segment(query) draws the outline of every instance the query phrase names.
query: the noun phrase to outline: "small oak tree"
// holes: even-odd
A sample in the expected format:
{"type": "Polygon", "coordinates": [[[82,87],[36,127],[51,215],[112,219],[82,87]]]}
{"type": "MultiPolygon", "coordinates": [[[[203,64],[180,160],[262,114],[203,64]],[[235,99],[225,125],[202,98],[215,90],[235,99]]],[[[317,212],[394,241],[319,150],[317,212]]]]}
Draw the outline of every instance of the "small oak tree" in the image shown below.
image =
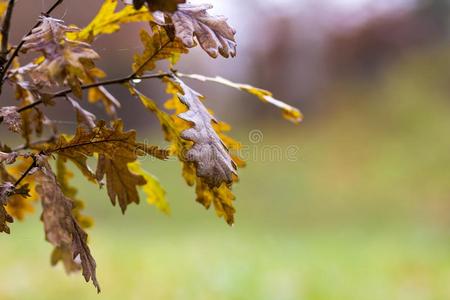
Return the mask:
{"type": "Polygon", "coordinates": [[[245,166],[238,154],[240,144],[225,134],[230,129],[227,124],[216,119],[204,105],[202,96],[184,83],[182,77],[219,83],[253,94],[264,102],[277,106],[286,118],[295,123],[301,122],[302,116],[298,110],[272,97],[270,92],[244,84],[237,84],[220,77],[212,78],[194,74],[185,74],[175,71],[173,67],[180,57],[198,44],[211,57],[234,57],[236,53],[235,31],[223,16],[213,16],[207,12],[212,6],[187,4],[184,0],[136,0],[132,1],[104,0],[100,9],[89,25],[82,29],[51,17],[51,13],[65,0],[57,0],[17,45],[10,46],[8,40],[15,0],[0,0],[0,12],[3,17],[0,63],[0,92],[5,82],[14,89],[18,104],[0,108],[0,123],[4,123],[12,133],[22,135],[24,145],[13,147],[0,143],[0,232],[11,233],[8,224],[32,211],[36,199],[40,200],[42,207],[42,220],[47,241],[53,245],[52,264],[62,262],[68,272],[81,270],[86,281],[91,280],[99,292],[100,288],[96,276],[96,263],[87,244],[86,230],[91,224],[90,219],[82,214],[83,202],[77,198],[77,190],[69,184],[73,174],[67,167],[67,161],[73,163],[88,180],[100,186],[106,185],[106,191],[113,205],[117,203],[124,213],[130,203],[139,203],[138,189],[142,189],[149,201],[165,212],[169,211],[165,192],[156,178],[142,169],[137,160],[141,156],[150,155],[162,160],[174,155],[182,164],[182,174],[188,185],[195,186],[198,202],[208,208],[212,205],[220,217],[231,225],[234,221],[232,184],[237,181],[237,168],[245,166]],[[131,73],[120,78],[104,80],[105,73],[94,65],[101,56],[93,49],[96,37],[117,32],[124,23],[143,22],[150,26],[141,30],[140,37],[145,50],[135,55],[131,73]],[[115,116],[120,103],[107,89],[107,85],[122,84],[149,112],[157,117],[170,147],[166,149],[137,142],[135,130],[125,131],[123,122],[115,116]],[[57,127],[45,114],[41,107],[56,105],[59,100],[72,104],[79,127],[74,134],[59,132],[57,127]],[[162,109],[152,100],[137,89],[137,82],[158,78],[167,88],[167,93],[172,96],[164,105],[172,114],[162,109]],[[83,108],[83,93],[86,89],[89,103],[101,102],[112,121],[97,120],[95,115],[83,108]],[[36,59],[22,66],[19,62],[20,53],[33,52],[39,54],[36,59]],[[170,70],[155,72],[156,62],[167,59],[170,63],[170,70]],[[90,168],[88,159],[97,160],[96,170],[90,168]],[[50,136],[41,139],[44,132],[51,132],[50,136]]]}

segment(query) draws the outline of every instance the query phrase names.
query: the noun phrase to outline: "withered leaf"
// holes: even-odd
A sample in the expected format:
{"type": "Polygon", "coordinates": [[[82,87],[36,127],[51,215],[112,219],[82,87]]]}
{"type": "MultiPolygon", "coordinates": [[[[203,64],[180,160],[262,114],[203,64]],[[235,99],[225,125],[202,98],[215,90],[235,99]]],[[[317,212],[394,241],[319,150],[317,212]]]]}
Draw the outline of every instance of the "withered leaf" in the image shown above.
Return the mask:
{"type": "Polygon", "coordinates": [[[90,252],[87,242],[87,235],[77,222],[73,215],[73,201],[65,196],[48,162],[43,162],[41,167],[42,171],[36,176],[38,184],[37,191],[40,194],[43,210],[41,218],[43,222],[47,240],[56,248],[63,253],[70,253],[70,257],[75,262],[78,258],[81,262],[82,273],[87,283],[90,279],[100,293],[100,288],[96,276],[96,263],[90,252]]]}
{"type": "Polygon", "coordinates": [[[235,39],[236,32],[227,22],[227,18],[223,16],[212,16],[206,11],[212,8],[212,5],[206,4],[180,4],[177,11],[170,15],[176,32],[176,36],[180,39],[186,47],[191,48],[195,46],[194,35],[200,45],[211,57],[216,58],[219,54],[226,58],[235,56],[237,45],[235,39]]]}
{"type": "MultiPolygon", "coordinates": [[[[50,105],[51,101],[48,100],[49,96],[46,94],[39,91],[36,86],[24,78],[23,74],[28,73],[36,67],[30,69],[24,68],[23,73],[21,71],[23,68],[19,67],[17,60],[14,63],[17,68],[9,72],[8,80],[15,85],[15,98],[20,101],[20,106],[23,107],[41,99],[44,105],[50,105]]],[[[21,119],[21,125],[20,132],[27,144],[31,142],[31,136],[34,131],[38,137],[40,136],[44,127],[44,123],[49,123],[48,120],[40,110],[36,107],[33,108],[35,109],[25,110],[20,113],[21,119]]]]}
{"type": "Polygon", "coordinates": [[[79,127],[74,137],[69,140],[63,136],[53,145],[49,146],[46,150],[47,153],[57,153],[64,157],[73,161],[88,178],[100,181],[106,176],[106,182],[108,194],[113,204],[116,204],[116,199],[124,213],[129,203],[139,203],[139,199],[137,187],[146,184],[145,179],[141,176],[136,175],[130,172],[128,168],[128,164],[135,161],[139,156],[146,155],[151,155],[161,159],[167,158],[168,152],[157,147],[136,142],[136,134],[135,130],[123,132],[123,124],[121,120],[113,122],[112,127],[108,127],[105,122],[98,122],[97,126],[91,130],[87,130],[82,127],[79,127]],[[98,154],[99,158],[96,174],[92,173],[87,164],[88,157],[92,157],[94,154],[98,154]]]}
{"type": "Polygon", "coordinates": [[[145,185],[146,181],[143,176],[132,173],[128,168],[128,163],[135,161],[125,157],[112,159],[102,154],[99,155],[96,177],[98,181],[102,181],[106,174],[106,183],[108,194],[113,204],[116,205],[116,198],[119,203],[119,205],[123,213],[125,212],[128,205],[132,203],[139,204],[139,195],[136,187],[145,185]]]}
{"type": "Polygon", "coordinates": [[[64,25],[62,20],[43,16],[41,19],[41,25],[32,30],[32,34],[23,39],[25,42],[22,49],[25,52],[30,51],[36,51],[40,52],[44,55],[44,59],[32,68],[30,67],[28,73],[36,86],[50,86],[64,84],[68,84],[72,89],[74,93],[77,97],[81,97],[80,81],[86,77],[86,71],[93,66],[92,60],[99,58],[99,55],[93,50],[89,44],[75,40],[71,40],[66,37],[67,33],[80,31],[78,28],[70,27],[64,25]]]}
{"type": "Polygon", "coordinates": [[[9,182],[6,182],[0,185],[0,232],[10,233],[10,229],[7,224],[7,223],[11,223],[14,221],[12,217],[8,214],[5,208],[9,196],[14,193],[14,191],[15,187],[13,183],[9,182]]]}
{"type": "Polygon", "coordinates": [[[18,153],[16,152],[11,152],[7,153],[0,151],[0,164],[4,163],[7,164],[11,164],[15,162],[18,156],[18,153]]]}
{"type": "MultiPolygon", "coordinates": [[[[92,224],[92,219],[81,214],[81,211],[84,207],[84,203],[80,200],[76,198],[77,192],[76,188],[69,185],[69,180],[73,177],[73,173],[72,173],[66,168],[66,164],[64,160],[58,155],[56,162],[56,168],[57,172],[56,177],[62,191],[66,197],[71,199],[73,206],[72,213],[74,218],[77,222],[81,228],[89,228],[92,224]]],[[[81,270],[81,265],[73,259],[70,249],[67,249],[59,247],[55,247],[51,255],[51,261],[52,265],[56,265],[60,261],[62,262],[67,273],[75,272],[81,270]]]]}
{"type": "Polygon", "coordinates": [[[22,219],[23,217],[24,211],[29,210],[29,206],[27,206],[27,202],[23,201],[26,197],[30,197],[30,189],[28,184],[24,184],[17,188],[12,182],[16,181],[6,170],[3,166],[0,165],[0,177],[3,182],[0,186],[0,232],[10,233],[9,227],[7,226],[7,222],[12,224],[13,220],[13,215],[15,218],[22,219]]]}
{"type": "MultiPolygon", "coordinates": [[[[20,187],[16,188],[14,192],[8,198],[6,210],[14,219],[23,220],[27,214],[34,212],[34,207],[33,205],[37,198],[34,187],[35,187],[34,176],[30,175],[21,180],[22,184],[20,187]]],[[[0,165],[0,179],[4,182],[17,182],[18,178],[23,175],[33,162],[31,157],[25,155],[21,156],[18,156],[15,164],[11,165],[0,165]]]]}
{"type": "Polygon", "coordinates": [[[1,107],[0,110],[0,116],[8,127],[9,130],[13,132],[19,133],[21,132],[22,120],[20,115],[17,111],[18,108],[14,106],[9,106],[5,107],[1,107]]]}
{"type": "Polygon", "coordinates": [[[82,228],[90,228],[93,224],[93,220],[89,217],[82,214],[81,212],[84,208],[84,202],[77,197],[78,191],[76,188],[70,185],[70,181],[75,175],[67,168],[66,164],[66,160],[60,155],[58,155],[56,161],[56,174],[57,180],[60,185],[61,189],[66,197],[70,198],[74,204],[74,207],[72,211],[74,216],[78,223],[82,228]]]}
{"type": "MultiPolygon", "coordinates": [[[[166,91],[174,96],[167,103],[167,108],[175,110],[175,114],[171,116],[156,106],[156,103],[135,89],[130,87],[130,92],[139,98],[143,105],[157,117],[165,134],[165,139],[171,143],[170,151],[174,155],[176,155],[183,165],[183,169],[182,174],[188,185],[192,186],[196,184],[197,201],[208,208],[213,204],[218,216],[224,217],[228,224],[234,223],[234,213],[233,202],[235,198],[231,191],[231,187],[227,184],[223,183],[218,187],[210,187],[203,178],[197,177],[197,173],[195,164],[187,159],[186,153],[191,149],[193,142],[182,138],[181,133],[191,127],[189,123],[177,117],[180,114],[186,111],[186,106],[182,103],[178,97],[180,90],[173,81],[166,80],[168,87],[166,91]]],[[[235,141],[231,139],[226,139],[234,149],[238,148],[235,141]]],[[[225,128],[219,128],[220,136],[225,137],[221,132],[225,128]]],[[[234,176],[233,180],[238,179],[234,176]]]]}
{"type": "Polygon", "coordinates": [[[203,178],[208,185],[212,187],[218,187],[224,183],[230,184],[233,180],[233,176],[236,175],[237,166],[231,157],[227,147],[216,133],[211,122],[217,123],[217,121],[208,111],[200,99],[201,95],[186,85],[178,77],[175,82],[180,86],[182,93],[178,94],[180,101],[187,106],[188,110],[178,115],[180,118],[193,124],[191,128],[185,130],[181,133],[181,137],[194,143],[192,147],[187,151],[186,156],[187,160],[195,163],[197,170],[197,176],[203,178]]]}

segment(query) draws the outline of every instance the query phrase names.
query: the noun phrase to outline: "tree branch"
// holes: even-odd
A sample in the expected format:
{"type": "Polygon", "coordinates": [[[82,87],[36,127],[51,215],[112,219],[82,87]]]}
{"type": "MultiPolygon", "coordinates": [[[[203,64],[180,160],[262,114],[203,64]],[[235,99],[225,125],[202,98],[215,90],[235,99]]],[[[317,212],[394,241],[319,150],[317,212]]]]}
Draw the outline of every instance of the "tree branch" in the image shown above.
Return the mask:
{"type": "MultiPolygon", "coordinates": [[[[124,83],[131,80],[139,80],[159,78],[170,77],[174,74],[170,73],[159,73],[157,74],[151,74],[140,76],[136,76],[132,74],[128,76],[121,78],[113,79],[100,82],[93,83],[81,86],[82,90],[101,86],[105,86],[124,83]]],[[[69,88],[53,94],[52,93],[48,99],[51,99],[63,97],[73,91],[69,88]]],[[[43,100],[39,100],[24,106],[17,110],[19,113],[32,108],[44,102],[43,100]]],[[[0,117],[0,124],[2,120],[0,117]]]]}
{"type": "Polygon", "coordinates": [[[7,61],[8,49],[8,44],[10,28],[12,15],[14,9],[15,1],[16,0],[9,0],[9,1],[6,13],[4,19],[1,32],[2,38],[0,57],[0,62],[2,66],[7,61]]]}
{"type": "MultiPolygon", "coordinates": [[[[28,36],[33,32],[31,31],[41,25],[41,21],[38,21],[33,27],[24,37],[20,42],[15,48],[13,53],[12,54],[3,66],[0,72],[0,91],[3,84],[5,80],[5,76],[7,71],[10,67],[15,57],[17,57],[20,51],[24,44],[25,43],[24,38],[28,36]]],[[[44,15],[48,15],[52,13],[59,5],[63,3],[64,0],[57,0],[44,14],[44,15]]]]}
{"type": "Polygon", "coordinates": [[[28,168],[14,184],[14,187],[17,187],[21,182],[31,171],[31,170],[37,166],[37,161],[35,156],[32,156],[33,161],[31,165],[28,168]]]}

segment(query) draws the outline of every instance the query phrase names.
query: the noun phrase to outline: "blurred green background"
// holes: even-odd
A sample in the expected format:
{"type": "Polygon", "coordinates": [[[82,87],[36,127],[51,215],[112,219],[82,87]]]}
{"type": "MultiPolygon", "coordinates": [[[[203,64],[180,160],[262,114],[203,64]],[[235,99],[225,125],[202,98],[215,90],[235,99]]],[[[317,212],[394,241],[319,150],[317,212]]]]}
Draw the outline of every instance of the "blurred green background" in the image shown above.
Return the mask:
{"type": "MultiPolygon", "coordinates": [[[[86,214],[95,217],[95,226],[89,231],[91,249],[98,265],[97,271],[102,290],[101,295],[78,274],[66,277],[62,266],[50,267],[51,246],[45,242],[38,206],[36,214],[11,226],[12,235],[0,235],[0,299],[217,299],[383,300],[387,299],[450,300],[450,39],[448,1],[426,1],[378,1],[385,6],[377,10],[363,1],[358,11],[356,5],[342,6],[341,19],[335,18],[340,27],[331,31],[326,6],[322,16],[312,1],[301,1],[296,6],[287,0],[275,4],[279,13],[270,20],[267,3],[250,1],[267,19],[245,23],[243,31],[252,32],[265,22],[268,33],[278,38],[257,49],[250,48],[249,36],[243,35],[242,57],[236,62],[218,61],[218,68],[196,51],[180,66],[179,70],[224,75],[270,89],[303,109],[307,119],[301,126],[294,126],[279,119],[277,111],[252,99],[216,86],[195,85],[203,93],[213,99],[210,103],[220,117],[235,124],[233,135],[243,142],[249,165],[240,171],[241,182],[236,186],[237,223],[232,228],[195,202],[194,191],[182,181],[179,162],[143,161],[145,168],[157,176],[168,192],[172,213],[167,217],[143,201],[139,206],[130,206],[125,216],[109,202],[104,192],[77,176],[76,184],[81,187],[79,196],[87,202],[86,214]],[[278,37],[276,26],[282,23],[286,36],[278,37]],[[293,6],[311,18],[301,21],[293,6]],[[354,23],[343,25],[347,13],[352,13],[354,23]],[[310,38],[303,37],[302,32],[317,28],[310,38]],[[325,19],[323,27],[316,25],[325,19]],[[241,63],[247,71],[239,70],[241,63]],[[273,43],[274,53],[268,50],[273,43]]],[[[161,140],[155,120],[130,104],[122,115],[126,123],[139,127],[142,139],[161,140]]],[[[218,7],[229,14],[236,2],[218,1],[218,7]]],[[[230,13],[238,31],[242,12],[230,13]]],[[[337,7],[340,1],[318,1],[337,7]]],[[[124,62],[122,69],[110,70],[122,74],[127,67],[124,62]]],[[[150,95],[154,88],[150,86],[145,88],[150,95]]],[[[95,1],[93,14],[101,1],[95,1]]]]}

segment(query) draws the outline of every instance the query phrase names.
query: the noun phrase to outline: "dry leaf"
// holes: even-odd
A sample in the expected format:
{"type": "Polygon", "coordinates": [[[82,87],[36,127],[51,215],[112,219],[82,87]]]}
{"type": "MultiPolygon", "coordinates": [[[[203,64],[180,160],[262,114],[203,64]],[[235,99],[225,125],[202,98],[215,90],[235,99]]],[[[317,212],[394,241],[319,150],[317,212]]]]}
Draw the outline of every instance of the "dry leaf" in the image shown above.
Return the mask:
{"type": "Polygon", "coordinates": [[[99,122],[96,128],[88,131],[82,127],[78,128],[75,136],[70,140],[63,136],[54,144],[45,149],[45,153],[58,153],[63,157],[74,162],[88,179],[93,180],[101,181],[105,175],[108,194],[114,206],[117,200],[123,212],[125,212],[127,205],[131,203],[139,203],[139,198],[137,190],[137,186],[141,186],[146,184],[145,179],[141,176],[136,175],[130,172],[128,168],[128,164],[135,161],[139,156],[146,155],[151,155],[161,159],[167,159],[168,152],[157,147],[151,146],[136,142],[136,131],[123,132],[123,124],[120,120],[113,123],[112,127],[108,127],[104,122],[99,122]],[[93,174],[87,164],[87,159],[95,154],[98,154],[99,158],[96,174],[93,174]]]}
{"type": "MultiPolygon", "coordinates": [[[[29,175],[22,180],[22,184],[14,193],[9,196],[6,207],[6,210],[14,219],[23,220],[26,214],[34,213],[34,202],[38,199],[34,188],[35,188],[34,176],[29,175]]],[[[26,156],[19,156],[15,164],[6,166],[0,164],[0,179],[4,182],[16,182],[29,167],[32,163],[32,158],[26,156]]]]}
{"type": "Polygon", "coordinates": [[[179,78],[174,81],[180,86],[181,90],[184,94],[178,94],[180,101],[187,106],[188,110],[178,115],[180,118],[193,124],[191,128],[185,130],[181,133],[181,137],[194,143],[192,147],[186,152],[186,159],[196,164],[197,176],[203,178],[210,187],[218,187],[224,183],[230,184],[233,180],[233,175],[237,175],[236,171],[237,167],[230,155],[229,150],[217,134],[212,126],[212,122],[217,123],[217,121],[208,111],[201,101],[201,95],[183,83],[179,78]]]}
{"type": "MultiPolygon", "coordinates": [[[[171,116],[159,109],[155,102],[150,99],[135,89],[130,87],[130,91],[133,95],[137,96],[145,107],[155,114],[159,121],[165,134],[165,139],[171,143],[171,153],[179,158],[183,165],[183,170],[182,174],[189,186],[196,185],[197,201],[208,208],[213,204],[218,216],[224,217],[228,224],[234,223],[234,213],[233,202],[235,198],[231,191],[231,189],[226,183],[222,183],[219,187],[210,187],[204,179],[196,176],[197,171],[194,162],[188,161],[185,154],[192,148],[193,142],[186,140],[181,137],[181,133],[190,127],[189,123],[176,116],[186,111],[186,106],[180,102],[178,95],[180,91],[172,81],[167,80],[168,87],[167,92],[175,96],[167,102],[167,107],[175,110],[175,114],[171,116]]],[[[224,136],[221,131],[219,135],[224,136]]],[[[234,180],[238,179],[234,175],[234,180]]],[[[231,139],[235,144],[235,141],[231,139]]]]}
{"type": "Polygon", "coordinates": [[[80,80],[87,78],[86,71],[93,66],[92,60],[99,58],[99,55],[93,50],[89,44],[75,40],[71,40],[66,37],[67,33],[80,31],[78,28],[70,27],[64,25],[62,20],[46,17],[41,17],[41,25],[34,29],[31,34],[24,39],[23,51],[36,51],[40,52],[45,56],[43,61],[29,68],[28,74],[32,79],[35,85],[39,87],[66,84],[70,86],[77,97],[81,98],[80,80]]]}
{"type": "Polygon", "coordinates": [[[10,131],[18,133],[21,132],[22,120],[20,115],[17,111],[18,108],[14,106],[9,106],[7,107],[1,107],[0,110],[0,116],[8,127],[10,131]]]}
{"type": "Polygon", "coordinates": [[[4,163],[5,164],[13,164],[16,160],[18,156],[18,154],[17,152],[13,152],[7,153],[0,151],[0,164],[4,163]]]}
{"type": "Polygon", "coordinates": [[[41,171],[37,176],[38,185],[37,190],[40,195],[43,209],[41,218],[43,222],[47,240],[59,251],[69,254],[75,265],[77,258],[81,261],[82,272],[86,282],[91,280],[99,293],[100,289],[96,276],[96,264],[87,245],[87,235],[77,222],[74,217],[72,212],[73,208],[73,202],[65,196],[48,162],[41,162],[41,171]]]}
{"type": "Polygon", "coordinates": [[[176,36],[180,39],[186,47],[191,48],[195,46],[194,35],[200,45],[211,57],[216,58],[219,53],[224,57],[228,58],[229,56],[234,57],[236,54],[236,49],[237,45],[234,37],[236,32],[227,22],[227,18],[223,16],[213,16],[206,12],[214,6],[207,4],[180,4],[177,11],[170,15],[176,32],[176,36]]]}
{"type": "Polygon", "coordinates": [[[14,193],[14,191],[15,187],[13,183],[9,182],[5,182],[0,185],[0,232],[10,233],[10,229],[7,224],[7,223],[11,223],[14,221],[12,217],[8,214],[5,208],[9,196],[14,193]]]}
{"type": "MultiPolygon", "coordinates": [[[[77,189],[69,185],[69,181],[73,178],[73,173],[69,171],[66,167],[66,162],[62,157],[58,155],[56,162],[56,168],[57,172],[56,177],[62,191],[66,197],[71,199],[72,203],[73,203],[72,214],[74,218],[81,228],[88,228],[92,226],[93,222],[92,218],[82,215],[81,211],[84,207],[84,202],[76,198],[77,194],[77,189]]],[[[51,261],[52,265],[56,265],[60,261],[62,262],[67,273],[70,273],[81,270],[81,266],[72,258],[71,252],[66,249],[55,247],[51,255],[51,261]]]]}

